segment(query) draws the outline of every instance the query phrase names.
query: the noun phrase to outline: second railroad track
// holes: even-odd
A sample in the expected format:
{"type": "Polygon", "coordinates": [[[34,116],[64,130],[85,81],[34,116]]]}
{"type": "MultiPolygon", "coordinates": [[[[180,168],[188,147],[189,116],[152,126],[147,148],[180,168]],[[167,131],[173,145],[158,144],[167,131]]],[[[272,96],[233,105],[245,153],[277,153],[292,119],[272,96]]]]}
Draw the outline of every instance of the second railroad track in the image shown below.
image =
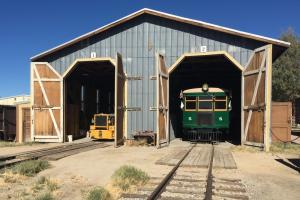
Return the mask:
{"type": "Polygon", "coordinates": [[[89,141],[91,142],[74,143],[70,144],[66,144],[53,147],[38,149],[39,150],[28,151],[20,153],[7,155],[3,156],[0,156],[0,169],[3,168],[22,162],[29,160],[37,159],[52,160],[57,160],[68,156],[95,149],[100,148],[111,146],[110,144],[101,142],[93,141],[89,141]]]}

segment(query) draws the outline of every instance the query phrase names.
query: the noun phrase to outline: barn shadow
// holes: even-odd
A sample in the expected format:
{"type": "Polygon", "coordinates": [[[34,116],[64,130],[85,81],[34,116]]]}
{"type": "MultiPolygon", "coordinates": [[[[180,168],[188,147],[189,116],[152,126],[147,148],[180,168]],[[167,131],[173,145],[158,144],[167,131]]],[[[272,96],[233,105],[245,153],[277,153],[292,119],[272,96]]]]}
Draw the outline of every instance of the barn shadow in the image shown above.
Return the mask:
{"type": "Polygon", "coordinates": [[[299,174],[300,172],[300,159],[288,159],[287,158],[288,162],[283,159],[274,159],[278,162],[298,172],[299,174]]]}

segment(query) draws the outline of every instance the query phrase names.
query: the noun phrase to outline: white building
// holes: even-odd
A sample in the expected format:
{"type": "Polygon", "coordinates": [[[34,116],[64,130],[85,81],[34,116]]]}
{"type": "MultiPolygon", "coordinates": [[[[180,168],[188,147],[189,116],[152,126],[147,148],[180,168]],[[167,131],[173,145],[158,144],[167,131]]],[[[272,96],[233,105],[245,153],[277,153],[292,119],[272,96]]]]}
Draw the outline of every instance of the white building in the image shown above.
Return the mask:
{"type": "Polygon", "coordinates": [[[0,100],[0,105],[14,105],[21,104],[30,103],[30,95],[27,95],[23,94],[21,95],[12,96],[6,97],[1,97],[0,100]]]}

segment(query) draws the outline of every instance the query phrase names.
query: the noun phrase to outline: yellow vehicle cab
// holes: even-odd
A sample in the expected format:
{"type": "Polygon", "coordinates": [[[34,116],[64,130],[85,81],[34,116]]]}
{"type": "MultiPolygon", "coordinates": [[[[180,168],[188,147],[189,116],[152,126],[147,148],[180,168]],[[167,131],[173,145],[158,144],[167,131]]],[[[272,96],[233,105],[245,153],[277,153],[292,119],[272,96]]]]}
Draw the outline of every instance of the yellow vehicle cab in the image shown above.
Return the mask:
{"type": "Polygon", "coordinates": [[[114,139],[115,127],[115,118],[114,114],[106,114],[102,113],[100,114],[95,114],[92,121],[92,125],[90,125],[90,129],[89,134],[90,132],[90,137],[94,139],[114,139]]]}

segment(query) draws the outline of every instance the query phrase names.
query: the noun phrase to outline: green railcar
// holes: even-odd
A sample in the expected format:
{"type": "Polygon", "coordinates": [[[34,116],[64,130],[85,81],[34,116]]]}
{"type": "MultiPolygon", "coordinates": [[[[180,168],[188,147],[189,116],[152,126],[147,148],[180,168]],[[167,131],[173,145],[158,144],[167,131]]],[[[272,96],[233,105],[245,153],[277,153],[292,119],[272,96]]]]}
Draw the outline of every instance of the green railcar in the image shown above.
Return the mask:
{"type": "Polygon", "coordinates": [[[196,88],[190,89],[183,91],[181,96],[182,100],[183,118],[182,116],[183,122],[182,120],[184,138],[189,140],[206,141],[218,141],[223,139],[228,132],[230,124],[230,113],[231,107],[230,103],[231,99],[230,95],[222,89],[218,88],[209,88],[206,84],[201,88],[196,88]]]}

